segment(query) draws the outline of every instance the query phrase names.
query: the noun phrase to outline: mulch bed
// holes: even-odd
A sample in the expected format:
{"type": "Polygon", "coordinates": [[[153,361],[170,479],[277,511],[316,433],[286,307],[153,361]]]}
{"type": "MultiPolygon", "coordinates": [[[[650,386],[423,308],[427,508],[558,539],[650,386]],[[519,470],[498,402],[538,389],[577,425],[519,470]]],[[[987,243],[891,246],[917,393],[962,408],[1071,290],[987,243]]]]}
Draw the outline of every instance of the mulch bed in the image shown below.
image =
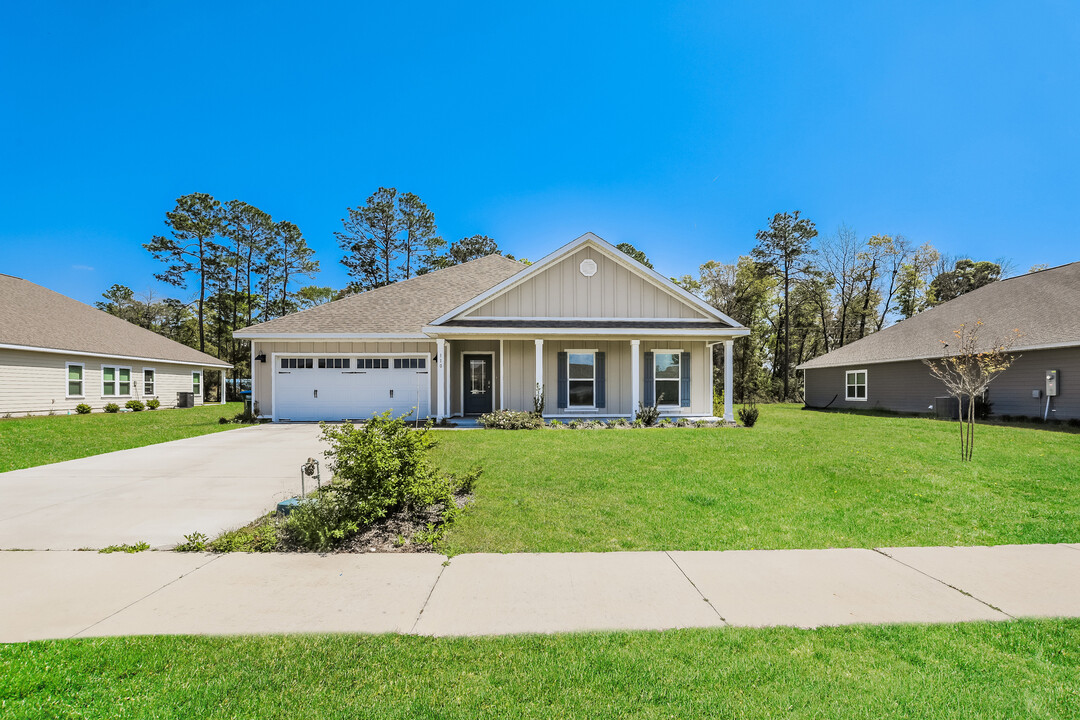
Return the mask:
{"type": "MultiPolygon", "coordinates": [[[[438,508],[430,507],[412,511],[401,511],[381,520],[347,541],[332,552],[339,553],[429,553],[435,551],[429,543],[420,543],[413,540],[415,534],[426,531],[429,523],[438,523],[440,514],[438,508]]],[[[472,498],[471,494],[455,495],[456,506],[463,508],[472,498]]]]}

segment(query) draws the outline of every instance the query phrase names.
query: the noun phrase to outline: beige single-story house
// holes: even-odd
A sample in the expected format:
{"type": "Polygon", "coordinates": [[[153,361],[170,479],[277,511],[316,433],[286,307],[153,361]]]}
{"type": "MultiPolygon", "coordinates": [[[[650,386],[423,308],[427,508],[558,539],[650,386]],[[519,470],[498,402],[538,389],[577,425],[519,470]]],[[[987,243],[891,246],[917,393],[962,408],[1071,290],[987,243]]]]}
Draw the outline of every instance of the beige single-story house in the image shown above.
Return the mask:
{"type": "Polygon", "coordinates": [[[236,331],[235,337],[251,340],[253,398],[261,415],[279,421],[362,419],[383,411],[437,418],[478,415],[497,409],[532,411],[538,391],[543,393],[545,417],[632,417],[640,404],[658,404],[664,416],[696,418],[713,417],[714,345],[724,345],[725,418],[731,421],[732,343],[749,329],[589,232],[529,266],[493,254],[236,331]]]}
{"type": "Polygon", "coordinates": [[[991,283],[798,366],[803,376],[806,408],[882,409],[900,412],[952,416],[958,409],[942,382],[932,376],[923,360],[942,358],[945,343],[955,342],[953,333],[962,325],[969,327],[982,320],[978,338],[988,345],[1011,339],[1016,358],[1010,367],[991,383],[986,398],[992,414],[1066,420],[1080,417],[1080,261],[991,283]]]}
{"type": "Polygon", "coordinates": [[[0,274],[0,414],[67,414],[83,403],[98,411],[111,402],[123,407],[130,400],[158,399],[163,407],[176,407],[180,393],[194,393],[194,404],[203,404],[205,371],[223,372],[230,364],[21,278],[0,274]]]}

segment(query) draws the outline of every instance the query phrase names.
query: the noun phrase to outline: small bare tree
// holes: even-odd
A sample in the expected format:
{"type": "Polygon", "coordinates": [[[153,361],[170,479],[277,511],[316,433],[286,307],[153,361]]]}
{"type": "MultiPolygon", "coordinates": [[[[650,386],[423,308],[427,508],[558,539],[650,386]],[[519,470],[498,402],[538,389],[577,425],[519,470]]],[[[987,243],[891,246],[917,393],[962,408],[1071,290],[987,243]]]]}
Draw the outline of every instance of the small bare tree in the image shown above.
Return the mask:
{"type": "Polygon", "coordinates": [[[970,461],[972,457],[976,399],[984,394],[993,380],[1008,368],[1017,357],[1009,352],[1020,330],[1014,330],[1014,336],[994,343],[980,343],[979,335],[984,323],[979,319],[970,327],[963,323],[955,332],[953,345],[941,340],[945,352],[940,360],[923,360],[932,375],[942,381],[951,396],[957,398],[959,410],[961,460],[970,461]]]}

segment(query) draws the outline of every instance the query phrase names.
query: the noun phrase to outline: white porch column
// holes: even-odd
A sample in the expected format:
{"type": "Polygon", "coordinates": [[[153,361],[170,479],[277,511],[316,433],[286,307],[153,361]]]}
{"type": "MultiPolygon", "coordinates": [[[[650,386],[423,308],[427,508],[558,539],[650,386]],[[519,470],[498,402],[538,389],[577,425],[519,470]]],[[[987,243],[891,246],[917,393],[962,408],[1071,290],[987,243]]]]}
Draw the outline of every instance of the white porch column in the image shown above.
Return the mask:
{"type": "Polygon", "coordinates": [[[446,341],[440,338],[436,340],[437,348],[437,420],[443,420],[446,416],[446,372],[445,368],[446,362],[446,341]]]}
{"type": "Polygon", "coordinates": [[[501,411],[507,409],[505,398],[505,384],[504,379],[505,375],[504,370],[505,344],[503,339],[499,339],[499,362],[498,366],[499,378],[499,402],[498,407],[501,411]]]}
{"type": "Polygon", "coordinates": [[[633,417],[637,411],[640,400],[641,381],[640,368],[640,341],[636,339],[630,340],[631,356],[631,407],[630,416],[633,417]]]}
{"type": "MultiPolygon", "coordinates": [[[[543,368],[543,339],[535,339],[535,383],[545,390],[545,403],[547,400],[547,391],[544,387],[543,368]]],[[[535,385],[533,389],[534,397],[536,390],[535,385]]]]}
{"type": "Polygon", "coordinates": [[[730,422],[734,420],[733,407],[733,340],[726,340],[724,346],[724,420],[730,422]]]}

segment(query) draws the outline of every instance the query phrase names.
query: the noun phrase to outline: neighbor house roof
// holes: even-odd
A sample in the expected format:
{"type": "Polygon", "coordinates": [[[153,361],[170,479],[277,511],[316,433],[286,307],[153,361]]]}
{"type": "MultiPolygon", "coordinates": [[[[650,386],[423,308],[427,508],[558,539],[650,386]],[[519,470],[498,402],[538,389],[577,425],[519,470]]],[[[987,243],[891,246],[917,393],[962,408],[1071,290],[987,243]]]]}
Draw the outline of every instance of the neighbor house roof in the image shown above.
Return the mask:
{"type": "Polygon", "coordinates": [[[122,358],[158,360],[213,367],[232,367],[228,363],[128,322],[122,319],[23,279],[0,273],[0,347],[12,347],[36,350],[54,350],[122,358]]]}
{"type": "Polygon", "coordinates": [[[421,329],[435,319],[517,273],[525,267],[520,263],[494,254],[458,265],[432,272],[275,319],[237,331],[234,336],[242,338],[282,335],[317,336],[378,335],[422,335],[421,329]]]}
{"type": "Polygon", "coordinates": [[[970,327],[977,321],[982,321],[979,338],[989,344],[1012,339],[1016,350],[1080,346],[1080,261],[995,282],[925,311],[857,341],[799,365],[797,369],[810,369],[940,357],[943,353],[943,342],[951,342],[957,329],[962,325],[970,327]]]}

